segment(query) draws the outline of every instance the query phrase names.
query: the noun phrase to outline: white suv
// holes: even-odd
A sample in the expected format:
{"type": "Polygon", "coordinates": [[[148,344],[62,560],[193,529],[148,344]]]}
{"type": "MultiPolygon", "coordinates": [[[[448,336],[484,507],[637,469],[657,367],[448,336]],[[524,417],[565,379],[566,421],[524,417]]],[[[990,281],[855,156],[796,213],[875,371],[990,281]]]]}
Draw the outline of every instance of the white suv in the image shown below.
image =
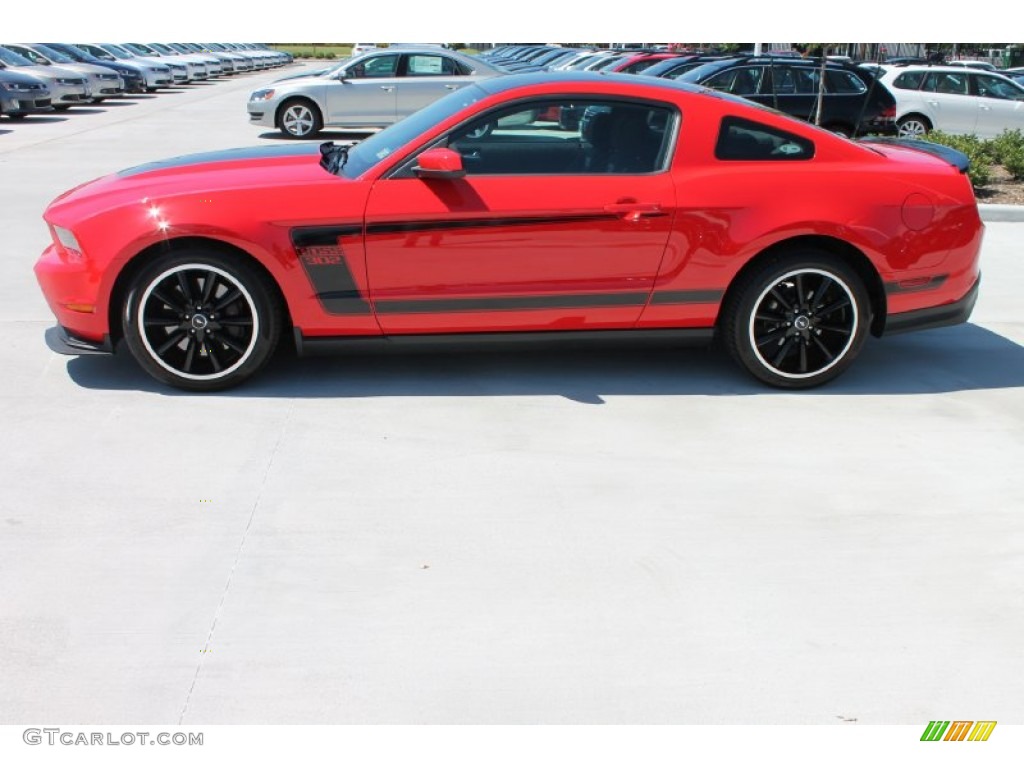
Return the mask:
{"type": "Polygon", "coordinates": [[[1024,129],[1024,87],[1000,74],[967,68],[940,66],[889,66],[879,79],[897,99],[896,121],[900,137],[920,137],[933,129],[952,134],[974,134],[981,138],[992,138],[1009,129],[1024,129]]]}

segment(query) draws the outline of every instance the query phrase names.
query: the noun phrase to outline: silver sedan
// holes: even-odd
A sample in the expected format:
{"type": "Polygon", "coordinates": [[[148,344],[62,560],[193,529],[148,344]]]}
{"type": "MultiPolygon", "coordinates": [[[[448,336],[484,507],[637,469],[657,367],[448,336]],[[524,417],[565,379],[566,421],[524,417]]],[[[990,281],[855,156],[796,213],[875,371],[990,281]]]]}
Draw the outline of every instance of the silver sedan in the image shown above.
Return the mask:
{"type": "Polygon", "coordinates": [[[23,56],[37,66],[57,66],[62,69],[77,72],[85,76],[92,96],[91,102],[97,104],[108,98],[124,95],[124,82],[118,73],[111,69],[97,65],[76,62],[68,56],[39,44],[8,44],[4,46],[23,56]]]}
{"type": "Polygon", "coordinates": [[[273,83],[251,94],[247,107],[251,124],[277,128],[289,137],[312,138],[325,126],[361,129],[385,127],[453,91],[478,80],[504,74],[501,70],[477,58],[433,47],[415,48],[403,47],[399,49],[384,49],[353,57],[328,71],[319,71],[307,77],[295,76],[273,83]]]}
{"type": "Polygon", "coordinates": [[[80,73],[54,66],[38,66],[22,56],[0,45],[0,67],[6,68],[36,77],[44,81],[51,92],[52,104],[55,110],[66,110],[75,104],[81,104],[90,100],[91,94],[86,77],[80,73]]]}

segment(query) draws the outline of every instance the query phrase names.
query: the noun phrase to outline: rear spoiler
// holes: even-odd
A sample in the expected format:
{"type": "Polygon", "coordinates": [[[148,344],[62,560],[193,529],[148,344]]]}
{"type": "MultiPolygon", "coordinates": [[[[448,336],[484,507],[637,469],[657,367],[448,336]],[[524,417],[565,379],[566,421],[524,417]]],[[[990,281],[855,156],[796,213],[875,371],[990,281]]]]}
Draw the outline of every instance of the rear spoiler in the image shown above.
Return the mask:
{"type": "Polygon", "coordinates": [[[958,150],[936,143],[914,139],[879,137],[866,137],[859,141],[870,144],[881,144],[913,149],[930,154],[946,162],[956,168],[962,173],[966,173],[970,164],[969,156],[958,150]]]}

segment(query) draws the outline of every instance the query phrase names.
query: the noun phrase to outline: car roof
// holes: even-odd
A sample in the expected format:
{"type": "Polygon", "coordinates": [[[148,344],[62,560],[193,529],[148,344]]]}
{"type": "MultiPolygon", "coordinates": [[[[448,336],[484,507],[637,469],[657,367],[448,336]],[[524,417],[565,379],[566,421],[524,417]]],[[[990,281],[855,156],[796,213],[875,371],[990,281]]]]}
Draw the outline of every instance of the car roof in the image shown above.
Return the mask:
{"type": "Polygon", "coordinates": [[[537,85],[558,84],[565,87],[576,85],[591,85],[599,83],[612,83],[647,89],[654,88],[668,91],[707,94],[717,93],[703,87],[668,79],[648,78],[640,79],[630,74],[567,70],[569,71],[547,71],[511,74],[478,82],[477,86],[489,94],[496,94],[526,86],[537,85]]]}

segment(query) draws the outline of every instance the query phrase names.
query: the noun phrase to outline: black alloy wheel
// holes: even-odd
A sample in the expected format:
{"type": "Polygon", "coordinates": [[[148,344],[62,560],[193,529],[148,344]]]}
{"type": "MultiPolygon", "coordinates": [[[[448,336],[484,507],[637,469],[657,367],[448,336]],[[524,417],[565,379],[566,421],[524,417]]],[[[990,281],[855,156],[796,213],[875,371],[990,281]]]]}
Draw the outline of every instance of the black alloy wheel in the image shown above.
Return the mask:
{"type": "Polygon", "coordinates": [[[870,304],[862,278],[845,262],[830,254],[808,251],[773,259],[746,276],[731,294],[729,305],[723,308],[722,335],[731,355],[756,378],[774,386],[791,389],[815,387],[833,379],[849,367],[863,346],[870,323],[870,304]]]}
{"type": "Polygon", "coordinates": [[[124,308],[125,339],[134,357],[149,374],[161,381],[183,389],[204,391],[222,389],[237,385],[254,374],[267,362],[280,336],[281,310],[275,291],[263,275],[242,260],[213,251],[192,250],[159,260],[142,270],[132,281],[124,308]]]}

